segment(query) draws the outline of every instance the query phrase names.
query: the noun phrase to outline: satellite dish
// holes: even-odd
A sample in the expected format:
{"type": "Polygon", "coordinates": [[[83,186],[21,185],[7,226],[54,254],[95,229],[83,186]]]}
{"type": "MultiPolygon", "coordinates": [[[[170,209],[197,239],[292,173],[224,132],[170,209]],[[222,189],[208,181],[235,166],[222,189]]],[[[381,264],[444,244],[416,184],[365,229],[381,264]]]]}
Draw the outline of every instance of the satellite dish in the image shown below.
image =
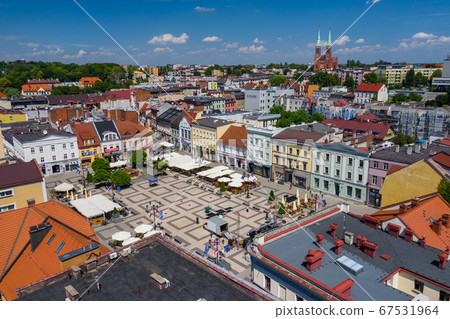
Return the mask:
{"type": "Polygon", "coordinates": [[[48,134],[47,130],[43,130],[43,134],[46,135],[48,134]]]}

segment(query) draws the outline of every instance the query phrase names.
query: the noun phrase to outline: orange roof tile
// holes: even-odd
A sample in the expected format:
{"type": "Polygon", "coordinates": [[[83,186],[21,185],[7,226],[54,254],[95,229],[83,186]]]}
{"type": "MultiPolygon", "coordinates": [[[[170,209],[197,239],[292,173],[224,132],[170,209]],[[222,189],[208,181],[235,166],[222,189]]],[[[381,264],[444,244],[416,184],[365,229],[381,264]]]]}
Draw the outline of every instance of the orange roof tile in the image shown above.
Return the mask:
{"type": "Polygon", "coordinates": [[[139,113],[140,113],[144,112],[147,108],[149,104],[148,103],[144,103],[141,107],[139,111],[139,113]]]}
{"type": "Polygon", "coordinates": [[[6,95],[1,92],[0,93],[0,98],[4,97],[8,97],[6,95]]]}
{"type": "Polygon", "coordinates": [[[96,77],[82,77],[79,82],[81,82],[83,84],[93,84],[97,82],[102,82],[102,80],[100,78],[96,77]]]}
{"type": "Polygon", "coordinates": [[[82,123],[78,124],[71,124],[72,130],[73,128],[74,133],[77,137],[78,145],[79,148],[100,146],[100,144],[99,140],[92,123],[82,123]],[[87,140],[90,139],[94,139],[94,144],[90,144],[85,146],[83,140],[87,140]]]}
{"type": "Polygon", "coordinates": [[[47,84],[24,84],[26,85],[22,85],[22,90],[25,92],[36,92],[40,89],[42,88],[43,89],[46,91],[51,91],[51,87],[47,84]]]}
{"type": "Polygon", "coordinates": [[[133,123],[134,122],[128,121],[114,121],[119,132],[122,138],[130,138],[138,134],[142,136],[149,135],[153,134],[152,133],[149,129],[142,125],[133,123]]]}
{"type": "Polygon", "coordinates": [[[222,144],[232,146],[243,149],[247,149],[246,145],[247,135],[247,130],[245,126],[237,127],[239,126],[234,126],[232,125],[226,130],[222,136],[217,142],[217,144],[222,144]]]}
{"type": "Polygon", "coordinates": [[[391,174],[403,168],[405,166],[395,165],[397,164],[392,164],[387,173],[387,175],[391,174]]]}
{"type": "MultiPolygon", "coordinates": [[[[59,256],[84,247],[93,243],[98,243],[98,239],[93,230],[89,221],[73,210],[55,201],[50,201],[30,207],[6,212],[0,214],[0,271],[1,275],[0,284],[0,289],[8,300],[16,299],[16,289],[27,285],[60,272],[62,268],[59,256]],[[52,227],[34,251],[31,250],[29,230],[31,226],[35,226],[42,223],[48,223],[52,227]],[[58,253],[54,252],[63,241],[66,242],[58,253]],[[47,243],[54,233],[55,235],[52,241],[47,243]]],[[[100,245],[100,254],[108,251],[106,247],[100,245]]]]}
{"type": "Polygon", "coordinates": [[[439,164],[447,168],[450,168],[450,155],[444,152],[440,152],[432,157],[433,160],[439,164]]]}

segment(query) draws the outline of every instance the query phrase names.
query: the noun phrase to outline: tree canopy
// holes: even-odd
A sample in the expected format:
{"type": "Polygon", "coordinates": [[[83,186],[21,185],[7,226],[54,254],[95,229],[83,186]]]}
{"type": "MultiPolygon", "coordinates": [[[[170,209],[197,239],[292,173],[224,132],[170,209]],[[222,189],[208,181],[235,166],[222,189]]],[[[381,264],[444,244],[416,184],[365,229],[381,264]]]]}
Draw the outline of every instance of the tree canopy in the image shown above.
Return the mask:
{"type": "Polygon", "coordinates": [[[402,146],[409,144],[414,143],[415,140],[413,136],[408,136],[404,134],[401,132],[400,132],[391,140],[394,144],[402,146]]]}
{"type": "Polygon", "coordinates": [[[314,75],[309,78],[309,82],[312,84],[316,84],[320,86],[321,87],[335,86],[339,86],[341,85],[340,80],[338,74],[332,74],[325,71],[319,71],[314,75]]]}
{"type": "Polygon", "coordinates": [[[145,162],[146,164],[147,154],[145,151],[146,150],[133,150],[130,161],[134,169],[135,168],[138,166],[142,166],[145,162]]]}
{"type": "Polygon", "coordinates": [[[284,83],[287,82],[287,78],[283,76],[279,75],[281,76],[275,76],[271,77],[269,81],[272,87],[273,86],[279,86],[284,83]]]}
{"type": "Polygon", "coordinates": [[[108,181],[110,177],[110,173],[107,170],[103,169],[97,169],[93,177],[94,178],[94,182],[97,183],[104,181],[108,181]]]}
{"type": "Polygon", "coordinates": [[[449,203],[450,203],[450,182],[448,181],[444,178],[441,179],[443,180],[441,180],[437,190],[440,195],[449,203]]]}
{"type": "Polygon", "coordinates": [[[110,163],[106,160],[103,158],[96,158],[92,163],[92,165],[91,166],[94,171],[95,172],[100,169],[108,170],[110,167],[110,163]]]}
{"type": "Polygon", "coordinates": [[[130,174],[127,172],[123,170],[116,170],[116,171],[112,173],[110,177],[110,181],[113,185],[121,187],[125,186],[130,184],[131,180],[130,174]]]}
{"type": "Polygon", "coordinates": [[[269,111],[270,114],[280,114],[281,118],[277,121],[276,126],[279,127],[288,127],[292,124],[297,125],[303,123],[310,123],[314,121],[321,123],[325,117],[321,114],[316,112],[311,115],[306,112],[306,111],[302,109],[295,111],[285,111],[282,106],[273,106],[269,111]]]}

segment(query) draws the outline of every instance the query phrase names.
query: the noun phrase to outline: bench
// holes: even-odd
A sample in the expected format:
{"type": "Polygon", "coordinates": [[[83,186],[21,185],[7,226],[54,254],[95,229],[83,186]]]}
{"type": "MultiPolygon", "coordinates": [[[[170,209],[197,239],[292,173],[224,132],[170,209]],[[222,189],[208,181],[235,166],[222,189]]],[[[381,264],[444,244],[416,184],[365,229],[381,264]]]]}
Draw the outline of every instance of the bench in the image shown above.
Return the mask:
{"type": "Polygon", "coordinates": [[[253,208],[254,209],[258,211],[260,210],[260,207],[258,205],[254,205],[253,208]]]}
{"type": "Polygon", "coordinates": [[[170,232],[166,231],[165,232],[165,236],[168,238],[172,238],[172,236],[170,232]]]}
{"type": "Polygon", "coordinates": [[[244,200],[243,205],[247,206],[250,206],[249,202],[245,201],[244,200]]]}
{"type": "Polygon", "coordinates": [[[179,244],[183,244],[181,243],[183,242],[181,238],[177,236],[176,236],[172,238],[174,239],[173,240],[179,244]]]}
{"type": "Polygon", "coordinates": [[[178,179],[179,177],[179,175],[174,175],[173,177],[178,179]]]}
{"type": "Polygon", "coordinates": [[[197,250],[195,250],[195,253],[201,257],[204,257],[203,253],[197,250]]]}
{"type": "Polygon", "coordinates": [[[210,188],[208,188],[208,191],[213,192],[214,192],[214,190],[210,188]]]}
{"type": "Polygon", "coordinates": [[[227,194],[224,196],[224,197],[228,199],[231,199],[231,195],[227,194]]]}

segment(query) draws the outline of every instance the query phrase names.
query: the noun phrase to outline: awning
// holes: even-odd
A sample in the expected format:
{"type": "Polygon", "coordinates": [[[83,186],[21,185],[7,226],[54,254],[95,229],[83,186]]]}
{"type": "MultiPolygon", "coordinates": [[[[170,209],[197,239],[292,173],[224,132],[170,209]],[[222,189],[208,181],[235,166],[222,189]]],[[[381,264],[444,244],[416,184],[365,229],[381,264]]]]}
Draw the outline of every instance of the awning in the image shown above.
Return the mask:
{"type": "Polygon", "coordinates": [[[307,179],[307,176],[302,174],[296,173],[294,171],[294,176],[299,178],[306,179],[307,179]]]}
{"type": "Polygon", "coordinates": [[[110,212],[114,210],[114,208],[119,209],[123,208],[120,205],[115,203],[108,199],[102,195],[98,194],[91,197],[70,201],[70,204],[81,214],[88,219],[94,217],[101,216],[105,213],[110,212]]]}
{"type": "Polygon", "coordinates": [[[152,230],[153,230],[153,225],[147,224],[142,224],[134,228],[135,233],[139,234],[143,234],[148,232],[152,230]]]}
{"type": "Polygon", "coordinates": [[[126,231],[120,231],[112,235],[112,240],[117,241],[124,241],[129,238],[131,238],[131,233],[126,231]]]}
{"type": "Polygon", "coordinates": [[[60,192],[66,192],[74,189],[74,186],[72,184],[66,183],[62,183],[58,185],[54,188],[55,191],[60,192]]]}
{"type": "Polygon", "coordinates": [[[126,246],[130,244],[134,243],[142,239],[135,237],[131,237],[127,239],[122,242],[122,246],[126,246]]]}

